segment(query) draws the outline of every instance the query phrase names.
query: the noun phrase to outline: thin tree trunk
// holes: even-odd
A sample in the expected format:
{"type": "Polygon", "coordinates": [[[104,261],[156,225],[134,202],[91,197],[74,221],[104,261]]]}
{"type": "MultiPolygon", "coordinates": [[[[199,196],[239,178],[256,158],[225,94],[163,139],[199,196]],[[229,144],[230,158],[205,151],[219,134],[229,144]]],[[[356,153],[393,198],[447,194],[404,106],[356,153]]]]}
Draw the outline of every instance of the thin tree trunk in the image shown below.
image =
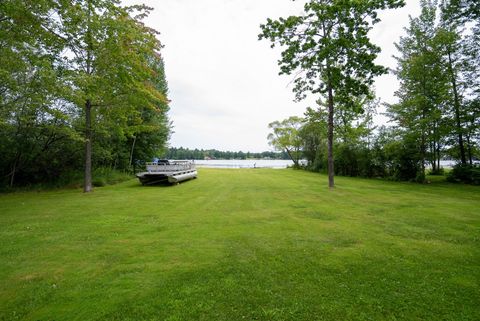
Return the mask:
{"type": "MultiPolygon", "coordinates": [[[[422,115],[421,120],[422,124],[421,129],[421,138],[420,147],[421,151],[420,155],[421,159],[421,172],[422,184],[425,180],[425,168],[426,148],[426,137],[424,125],[424,121],[426,117],[426,108],[424,105],[422,108],[422,115]]],[[[418,176],[417,174],[417,178],[418,180],[418,176]]]]}
{"type": "Polygon", "coordinates": [[[133,156],[134,149],[136,141],[136,136],[134,136],[134,137],[131,150],[129,163],[129,167],[131,167],[132,166],[133,156]]]}
{"type": "Polygon", "coordinates": [[[84,179],[84,192],[91,192],[92,188],[92,141],[91,118],[91,102],[88,98],[85,105],[85,122],[86,126],[85,131],[85,158],[84,179]]]}
{"type": "MultiPolygon", "coordinates": [[[[421,149],[420,153],[421,161],[421,175],[422,183],[426,182],[425,181],[425,169],[426,147],[426,135],[425,122],[427,111],[427,107],[424,102],[422,105],[422,113],[420,125],[421,135],[421,143],[420,147],[421,149]]],[[[423,74],[422,88],[423,86],[423,95],[426,101],[427,97],[426,84],[426,76],[425,63],[423,66],[424,73],[423,74]]],[[[417,175],[416,180],[418,180],[418,172],[417,175]]]]}
{"type": "Polygon", "coordinates": [[[436,145],[435,140],[432,140],[429,145],[430,151],[429,162],[432,166],[432,172],[436,172],[436,152],[435,154],[436,149],[436,145]]]}
{"type": "Polygon", "coordinates": [[[470,139],[470,135],[466,135],[467,145],[467,151],[468,155],[469,165],[473,165],[472,153],[470,139]]]}
{"type": "Polygon", "coordinates": [[[334,168],[333,147],[333,135],[334,127],[333,118],[334,114],[333,97],[333,90],[330,81],[328,83],[328,132],[327,136],[328,144],[328,174],[329,188],[332,189],[334,188],[334,168]]]}
{"type": "Polygon", "coordinates": [[[456,80],[455,74],[453,70],[453,65],[450,51],[448,51],[449,68],[451,79],[452,87],[454,95],[454,106],[456,123],[458,138],[458,142],[460,150],[461,163],[465,165],[466,163],[466,158],[464,145],[463,140],[461,124],[460,117],[460,105],[456,80]]]}
{"type": "Polygon", "coordinates": [[[421,141],[421,167],[422,183],[424,182],[425,172],[425,148],[426,150],[425,143],[425,134],[422,130],[421,141]]]}
{"type": "Polygon", "coordinates": [[[440,152],[440,144],[438,144],[437,149],[437,167],[440,171],[440,155],[441,157],[440,152]]]}
{"type": "MultiPolygon", "coordinates": [[[[92,142],[91,113],[92,105],[90,99],[88,98],[85,103],[85,157],[84,180],[84,192],[87,193],[92,191],[92,142]]],[[[91,76],[92,70],[92,59],[93,43],[90,28],[92,8],[92,4],[90,0],[88,2],[88,9],[87,14],[88,18],[87,31],[87,50],[86,71],[87,75],[91,76]]]]}
{"type": "Polygon", "coordinates": [[[17,165],[20,157],[20,154],[17,153],[17,156],[15,157],[15,161],[14,161],[11,173],[10,182],[10,188],[12,188],[14,184],[15,180],[15,174],[17,169],[17,165]]]}
{"type": "Polygon", "coordinates": [[[438,125],[436,121],[434,121],[433,126],[433,149],[432,154],[433,166],[433,170],[436,174],[437,171],[439,171],[439,167],[437,167],[437,150],[439,147],[438,140],[438,125]]]}
{"type": "Polygon", "coordinates": [[[295,159],[292,155],[290,151],[286,148],[285,147],[285,151],[286,151],[288,155],[294,163],[295,166],[298,167],[298,160],[295,159]]]}

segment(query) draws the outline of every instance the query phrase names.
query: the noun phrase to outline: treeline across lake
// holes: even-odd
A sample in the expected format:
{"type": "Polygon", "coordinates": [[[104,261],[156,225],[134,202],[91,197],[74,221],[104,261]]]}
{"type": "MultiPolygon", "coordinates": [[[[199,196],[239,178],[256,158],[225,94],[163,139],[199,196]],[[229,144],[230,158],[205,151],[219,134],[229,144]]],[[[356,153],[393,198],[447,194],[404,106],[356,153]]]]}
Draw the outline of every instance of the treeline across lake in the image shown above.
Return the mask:
{"type": "Polygon", "coordinates": [[[270,151],[266,151],[258,153],[246,152],[240,151],[236,152],[230,151],[221,151],[214,149],[191,149],[180,147],[181,148],[170,147],[167,151],[163,156],[163,158],[172,159],[182,160],[187,159],[202,160],[207,159],[234,159],[238,160],[253,159],[280,159],[285,160],[290,158],[285,151],[276,152],[270,151]]]}
{"type": "Polygon", "coordinates": [[[102,174],[109,171],[130,169],[133,159],[147,159],[159,154],[164,148],[170,132],[170,122],[167,115],[169,109],[168,92],[163,59],[160,53],[161,45],[157,38],[158,32],[144,25],[143,20],[151,9],[143,5],[124,7],[117,0],[85,1],[28,0],[24,1],[1,1],[0,9],[0,188],[22,186],[32,184],[55,184],[61,181],[67,183],[73,177],[79,177],[79,182],[84,181],[84,192],[92,189],[92,173],[102,174]]]}

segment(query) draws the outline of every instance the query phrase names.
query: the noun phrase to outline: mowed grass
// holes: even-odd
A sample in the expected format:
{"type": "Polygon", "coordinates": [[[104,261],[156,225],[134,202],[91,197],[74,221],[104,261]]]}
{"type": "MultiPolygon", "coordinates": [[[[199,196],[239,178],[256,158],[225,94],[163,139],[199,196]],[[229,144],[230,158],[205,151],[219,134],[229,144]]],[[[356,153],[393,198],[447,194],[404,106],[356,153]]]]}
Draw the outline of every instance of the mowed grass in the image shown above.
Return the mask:
{"type": "Polygon", "coordinates": [[[0,320],[480,320],[480,188],[442,183],[423,185],[336,177],[336,190],[328,191],[326,176],[302,171],[257,169],[235,170],[201,169],[197,180],[170,187],[143,187],[135,180],[97,189],[86,195],[77,190],[18,193],[0,196],[0,320]]]}

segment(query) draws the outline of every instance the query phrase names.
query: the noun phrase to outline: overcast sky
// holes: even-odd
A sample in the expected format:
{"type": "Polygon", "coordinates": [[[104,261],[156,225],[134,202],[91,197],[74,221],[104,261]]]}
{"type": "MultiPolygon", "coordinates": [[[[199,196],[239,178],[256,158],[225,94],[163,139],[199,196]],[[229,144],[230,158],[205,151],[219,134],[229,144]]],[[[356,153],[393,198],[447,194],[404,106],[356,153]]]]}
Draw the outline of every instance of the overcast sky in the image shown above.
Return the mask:
{"type": "MultiPolygon", "coordinates": [[[[271,49],[268,40],[258,41],[259,25],[265,22],[267,17],[275,18],[301,14],[304,1],[273,0],[124,0],[124,4],[143,3],[155,8],[145,23],[161,32],[159,37],[164,46],[162,53],[164,58],[171,102],[169,115],[174,125],[174,131],[169,146],[179,147],[258,152],[272,149],[267,143],[268,123],[295,115],[302,116],[310,101],[294,103],[291,83],[292,77],[278,75],[279,69],[277,63],[280,51],[271,49]]],[[[395,67],[395,60],[391,57],[395,52],[394,42],[403,34],[403,28],[408,25],[408,15],[416,16],[419,12],[419,0],[407,0],[407,7],[380,13],[381,21],[370,33],[372,41],[383,48],[377,62],[391,68],[395,67]]],[[[394,102],[393,94],[398,85],[392,74],[377,78],[376,84],[377,94],[383,101],[394,102]]],[[[380,115],[377,124],[385,121],[380,115]]]]}

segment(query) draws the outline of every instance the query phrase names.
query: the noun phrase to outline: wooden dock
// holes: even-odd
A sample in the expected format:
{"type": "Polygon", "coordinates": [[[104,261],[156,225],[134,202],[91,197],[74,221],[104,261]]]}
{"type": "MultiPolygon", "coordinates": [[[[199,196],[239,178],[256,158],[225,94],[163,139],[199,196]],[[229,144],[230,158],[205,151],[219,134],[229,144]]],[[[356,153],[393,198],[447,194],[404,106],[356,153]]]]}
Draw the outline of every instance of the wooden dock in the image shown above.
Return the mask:
{"type": "Polygon", "coordinates": [[[166,161],[164,160],[156,163],[146,163],[146,172],[137,173],[136,175],[139,179],[142,185],[167,184],[177,184],[183,181],[197,178],[197,171],[195,165],[192,161],[166,161]]]}

